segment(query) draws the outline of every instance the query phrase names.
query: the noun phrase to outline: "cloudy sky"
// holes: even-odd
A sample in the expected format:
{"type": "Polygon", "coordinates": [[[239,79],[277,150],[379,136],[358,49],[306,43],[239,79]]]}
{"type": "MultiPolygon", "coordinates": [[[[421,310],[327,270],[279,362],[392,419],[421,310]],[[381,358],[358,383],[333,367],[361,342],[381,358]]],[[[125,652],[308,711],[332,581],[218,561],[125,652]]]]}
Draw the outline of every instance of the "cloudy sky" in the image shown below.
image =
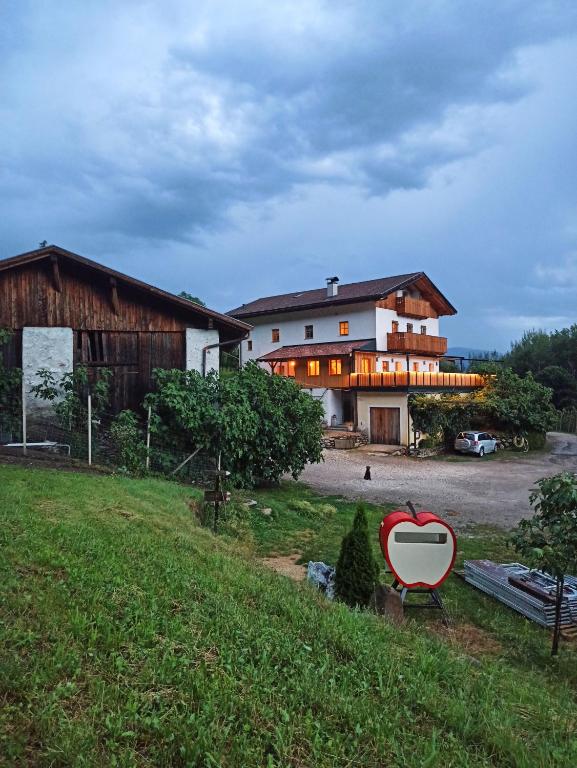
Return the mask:
{"type": "Polygon", "coordinates": [[[0,258],[32,249],[45,239],[172,291],[188,290],[222,311],[262,295],[322,286],[329,273],[347,282],[424,269],[461,311],[443,327],[452,345],[505,349],[527,329],[561,327],[577,320],[577,1],[568,0],[159,0],[1,0],[0,13],[0,258]]]}

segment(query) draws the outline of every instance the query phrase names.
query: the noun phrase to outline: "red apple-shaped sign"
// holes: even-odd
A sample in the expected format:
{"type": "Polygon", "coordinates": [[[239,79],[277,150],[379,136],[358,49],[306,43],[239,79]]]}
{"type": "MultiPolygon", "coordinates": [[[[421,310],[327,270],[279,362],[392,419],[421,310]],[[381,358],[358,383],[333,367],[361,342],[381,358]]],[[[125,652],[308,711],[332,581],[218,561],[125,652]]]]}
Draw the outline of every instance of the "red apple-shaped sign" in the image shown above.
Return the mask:
{"type": "Polygon", "coordinates": [[[379,535],[382,551],[387,563],[398,582],[408,588],[416,587],[437,588],[450,574],[456,555],[457,544],[454,532],[448,524],[432,512],[418,512],[415,517],[404,511],[395,511],[386,516],[381,523],[379,535]]]}

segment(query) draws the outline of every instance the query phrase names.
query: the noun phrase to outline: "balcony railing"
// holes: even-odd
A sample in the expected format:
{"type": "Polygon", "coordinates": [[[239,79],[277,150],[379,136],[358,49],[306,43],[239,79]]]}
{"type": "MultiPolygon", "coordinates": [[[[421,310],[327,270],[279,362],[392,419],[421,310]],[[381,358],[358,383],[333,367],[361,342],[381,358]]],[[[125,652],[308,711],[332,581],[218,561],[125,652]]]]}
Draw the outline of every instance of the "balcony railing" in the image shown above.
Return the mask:
{"type": "Polygon", "coordinates": [[[447,339],[442,337],[406,332],[395,332],[387,334],[387,349],[391,352],[396,352],[416,354],[445,355],[447,351],[447,339]]]}
{"type": "Polygon", "coordinates": [[[395,297],[395,309],[398,314],[404,316],[422,319],[436,316],[429,302],[425,300],[412,298],[408,296],[395,297]]]}
{"type": "Polygon", "coordinates": [[[440,373],[395,371],[393,372],[378,372],[365,374],[359,373],[350,375],[350,387],[369,388],[391,388],[422,387],[468,389],[483,387],[486,378],[478,374],[454,373],[440,373]]]}

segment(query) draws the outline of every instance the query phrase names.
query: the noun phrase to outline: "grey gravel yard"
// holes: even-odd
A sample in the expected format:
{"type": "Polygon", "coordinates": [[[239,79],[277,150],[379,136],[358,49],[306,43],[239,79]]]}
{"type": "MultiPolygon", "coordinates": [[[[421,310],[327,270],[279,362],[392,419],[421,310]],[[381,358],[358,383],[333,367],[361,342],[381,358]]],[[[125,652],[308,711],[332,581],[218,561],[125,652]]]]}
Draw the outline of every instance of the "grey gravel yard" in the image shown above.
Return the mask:
{"type": "Polygon", "coordinates": [[[548,433],[548,451],[534,454],[519,454],[509,458],[482,459],[471,457],[461,461],[447,461],[387,456],[363,450],[325,450],[324,463],[308,466],[300,479],[310,487],[323,493],[341,495],[346,498],[396,504],[403,508],[409,499],[419,509],[427,509],[440,515],[458,529],[471,524],[489,524],[508,529],[514,527],[520,519],[531,514],[528,495],[536,480],[564,470],[577,471],[577,436],[558,433],[548,433]],[[366,482],[363,478],[366,465],[370,465],[372,479],[366,482]]]}

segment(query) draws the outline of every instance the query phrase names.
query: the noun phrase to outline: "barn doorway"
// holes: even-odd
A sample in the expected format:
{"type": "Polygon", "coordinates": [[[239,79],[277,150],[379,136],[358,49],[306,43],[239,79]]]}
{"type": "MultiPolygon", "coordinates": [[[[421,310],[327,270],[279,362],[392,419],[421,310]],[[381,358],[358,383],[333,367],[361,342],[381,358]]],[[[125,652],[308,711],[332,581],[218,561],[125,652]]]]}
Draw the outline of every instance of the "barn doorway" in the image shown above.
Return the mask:
{"type": "Polygon", "coordinates": [[[370,407],[370,439],[371,443],[390,445],[400,445],[400,408],[386,407],[370,407]]]}

